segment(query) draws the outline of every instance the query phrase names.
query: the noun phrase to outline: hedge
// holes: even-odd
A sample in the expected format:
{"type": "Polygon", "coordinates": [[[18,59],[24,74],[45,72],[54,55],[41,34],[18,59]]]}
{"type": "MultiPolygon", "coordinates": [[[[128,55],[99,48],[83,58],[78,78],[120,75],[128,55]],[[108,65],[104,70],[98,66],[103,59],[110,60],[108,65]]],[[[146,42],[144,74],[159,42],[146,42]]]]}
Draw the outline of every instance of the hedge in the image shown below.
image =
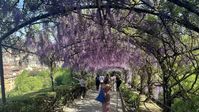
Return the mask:
{"type": "Polygon", "coordinates": [[[63,111],[62,106],[63,108],[63,105],[69,104],[76,98],[80,97],[80,87],[76,85],[77,86],[71,87],[73,86],[62,86],[56,87],[54,92],[49,89],[42,90],[38,92],[28,94],[22,95],[24,96],[13,97],[8,99],[8,103],[5,105],[1,105],[0,108],[0,112],[56,112],[61,112],[63,111]]]}

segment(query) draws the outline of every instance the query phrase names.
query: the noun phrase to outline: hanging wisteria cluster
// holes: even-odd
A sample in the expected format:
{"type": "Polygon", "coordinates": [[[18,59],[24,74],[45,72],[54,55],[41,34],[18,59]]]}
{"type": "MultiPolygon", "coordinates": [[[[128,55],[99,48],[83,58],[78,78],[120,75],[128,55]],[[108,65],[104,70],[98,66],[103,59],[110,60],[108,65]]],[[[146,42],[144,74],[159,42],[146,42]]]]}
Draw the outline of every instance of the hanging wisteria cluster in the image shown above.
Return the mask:
{"type": "Polygon", "coordinates": [[[47,28],[46,25],[43,25],[43,29],[36,40],[35,37],[29,37],[27,43],[31,43],[37,46],[37,52],[42,62],[48,65],[50,61],[63,61],[63,67],[71,67],[77,70],[82,70],[82,69],[91,71],[95,71],[104,68],[114,68],[121,67],[119,68],[129,69],[129,66],[135,65],[136,66],[143,66],[144,60],[143,52],[130,42],[128,38],[123,34],[117,31],[112,27],[110,25],[114,25],[114,22],[120,21],[119,19],[113,16],[108,17],[112,19],[111,24],[108,24],[111,22],[107,20],[99,20],[99,13],[93,12],[92,11],[92,15],[97,15],[90,19],[85,19],[82,12],[74,13],[67,16],[62,17],[57,20],[58,22],[55,28],[47,28]]]}

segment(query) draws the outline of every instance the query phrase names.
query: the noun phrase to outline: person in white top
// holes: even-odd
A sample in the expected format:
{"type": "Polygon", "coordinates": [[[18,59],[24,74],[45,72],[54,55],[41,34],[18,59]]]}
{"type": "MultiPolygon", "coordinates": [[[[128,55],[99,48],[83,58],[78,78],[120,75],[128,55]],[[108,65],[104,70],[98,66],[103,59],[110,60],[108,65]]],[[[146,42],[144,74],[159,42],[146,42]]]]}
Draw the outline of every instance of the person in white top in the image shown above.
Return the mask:
{"type": "Polygon", "coordinates": [[[104,82],[104,76],[100,76],[99,79],[101,84],[102,83],[104,82]]]}
{"type": "Polygon", "coordinates": [[[81,99],[85,98],[86,92],[86,81],[82,78],[84,77],[80,77],[80,79],[78,79],[74,77],[73,78],[79,81],[80,87],[81,99]]]}
{"type": "Polygon", "coordinates": [[[113,73],[111,77],[112,89],[114,91],[116,91],[116,76],[114,75],[117,75],[113,73]]]}

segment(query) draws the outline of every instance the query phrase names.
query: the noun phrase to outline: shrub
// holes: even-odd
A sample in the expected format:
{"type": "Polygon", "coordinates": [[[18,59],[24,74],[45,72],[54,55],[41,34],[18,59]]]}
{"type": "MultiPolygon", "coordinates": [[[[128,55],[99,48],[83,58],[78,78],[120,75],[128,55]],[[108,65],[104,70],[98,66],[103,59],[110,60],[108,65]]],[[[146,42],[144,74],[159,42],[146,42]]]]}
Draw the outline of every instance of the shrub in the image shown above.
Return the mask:
{"type": "Polygon", "coordinates": [[[66,69],[61,68],[57,69],[54,75],[55,79],[56,86],[57,84],[58,86],[61,85],[71,85],[73,81],[70,73],[71,73],[69,69],[66,69]]]}
{"type": "Polygon", "coordinates": [[[176,112],[195,112],[199,111],[199,96],[190,96],[191,100],[183,100],[179,98],[177,98],[175,99],[173,105],[172,104],[172,109],[176,112]]]}
{"type": "Polygon", "coordinates": [[[121,91],[125,101],[127,104],[129,111],[132,107],[135,108],[137,111],[139,108],[139,94],[132,91],[131,89],[127,88],[128,87],[123,84],[121,87],[121,91]]]}
{"type": "Polygon", "coordinates": [[[18,96],[14,97],[8,99],[8,103],[5,105],[0,105],[0,112],[38,112],[61,112],[63,111],[62,106],[63,105],[65,105],[71,102],[76,98],[80,96],[80,87],[75,85],[73,86],[60,86],[55,88],[55,91],[52,92],[51,89],[45,89],[38,92],[26,94],[22,96],[18,96]]]}
{"type": "Polygon", "coordinates": [[[95,80],[91,75],[87,75],[87,80],[86,78],[87,82],[87,86],[88,88],[92,88],[95,84],[95,80]]]}
{"type": "Polygon", "coordinates": [[[9,97],[11,96],[15,96],[23,94],[34,91],[37,91],[43,88],[43,80],[40,78],[39,77],[30,75],[29,72],[25,71],[24,71],[16,78],[15,83],[15,87],[13,91],[12,89],[11,93],[10,91],[8,95],[9,97]]]}
{"type": "MultiPolygon", "coordinates": [[[[8,97],[16,96],[21,95],[32,92],[37,91],[44,88],[49,88],[51,85],[51,83],[49,75],[49,71],[47,70],[38,71],[36,70],[32,71],[28,71],[24,70],[20,75],[19,74],[15,81],[15,88],[11,91],[8,93],[8,97]]],[[[54,75],[55,79],[55,83],[59,86],[60,85],[71,85],[72,83],[72,79],[70,74],[70,70],[69,69],[65,69],[59,68],[55,70],[55,74],[54,75]]]]}

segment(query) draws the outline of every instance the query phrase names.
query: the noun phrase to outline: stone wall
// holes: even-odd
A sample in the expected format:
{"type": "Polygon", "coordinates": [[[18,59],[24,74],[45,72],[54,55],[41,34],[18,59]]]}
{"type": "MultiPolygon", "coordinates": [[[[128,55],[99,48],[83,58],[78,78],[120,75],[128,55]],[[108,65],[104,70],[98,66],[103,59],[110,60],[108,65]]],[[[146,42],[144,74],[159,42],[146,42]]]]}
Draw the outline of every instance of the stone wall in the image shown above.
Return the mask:
{"type": "Polygon", "coordinates": [[[41,65],[38,59],[35,55],[31,55],[23,54],[22,53],[18,55],[13,55],[7,52],[6,51],[3,55],[3,61],[4,71],[5,85],[5,89],[7,92],[11,90],[15,87],[14,80],[16,79],[17,75],[19,75],[23,70],[28,69],[26,70],[31,70],[36,68],[40,68],[45,67],[41,65]]]}
{"type": "Polygon", "coordinates": [[[13,89],[14,87],[14,81],[18,73],[19,75],[20,73],[20,69],[18,67],[11,64],[4,64],[4,73],[5,83],[5,87],[6,91],[9,91],[13,89]]]}

